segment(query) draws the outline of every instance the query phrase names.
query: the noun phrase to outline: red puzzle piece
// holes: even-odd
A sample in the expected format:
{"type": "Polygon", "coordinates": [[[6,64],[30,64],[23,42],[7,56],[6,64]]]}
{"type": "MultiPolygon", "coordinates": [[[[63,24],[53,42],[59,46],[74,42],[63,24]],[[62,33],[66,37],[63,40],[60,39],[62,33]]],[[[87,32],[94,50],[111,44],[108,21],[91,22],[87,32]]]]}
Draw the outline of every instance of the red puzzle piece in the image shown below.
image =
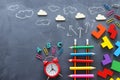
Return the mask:
{"type": "Polygon", "coordinates": [[[109,28],[108,29],[109,34],[110,32],[110,37],[111,39],[115,39],[118,33],[118,32],[115,27],[116,27],[115,24],[110,24],[109,28]]]}
{"type": "Polygon", "coordinates": [[[111,76],[112,77],[113,75],[113,71],[109,70],[111,69],[104,68],[103,71],[98,70],[97,75],[105,79],[106,78],[108,77],[106,76],[111,76]]]}
{"type": "Polygon", "coordinates": [[[96,38],[98,39],[103,35],[106,30],[106,29],[102,24],[98,24],[97,27],[99,31],[97,31],[93,30],[91,34],[96,38]]]}

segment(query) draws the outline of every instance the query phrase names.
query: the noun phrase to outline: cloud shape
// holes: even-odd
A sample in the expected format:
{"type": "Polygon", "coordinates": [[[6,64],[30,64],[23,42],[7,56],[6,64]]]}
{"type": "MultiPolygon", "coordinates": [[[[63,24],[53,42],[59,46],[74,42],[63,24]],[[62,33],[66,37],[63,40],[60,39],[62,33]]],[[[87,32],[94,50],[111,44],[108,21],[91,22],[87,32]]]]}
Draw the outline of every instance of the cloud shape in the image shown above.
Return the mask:
{"type": "Polygon", "coordinates": [[[98,14],[96,18],[96,20],[106,20],[106,17],[104,15],[100,14],[98,14]]]}
{"type": "Polygon", "coordinates": [[[46,26],[50,25],[51,21],[48,19],[40,19],[38,20],[37,20],[35,24],[38,25],[45,25],[43,26],[47,25],[46,26]]]}
{"type": "Polygon", "coordinates": [[[52,12],[55,12],[59,10],[61,8],[58,6],[54,5],[50,5],[49,7],[48,5],[48,9],[52,12]]]}
{"type": "Polygon", "coordinates": [[[72,6],[67,6],[69,7],[65,7],[63,10],[65,15],[76,13],[77,9],[76,8],[72,6]]]}
{"type": "Polygon", "coordinates": [[[42,16],[46,16],[47,14],[47,12],[43,10],[39,10],[37,14],[37,15],[42,16]]]}
{"type": "Polygon", "coordinates": [[[77,13],[75,17],[77,19],[82,19],[86,17],[83,13],[77,13]]]}
{"type": "Polygon", "coordinates": [[[19,9],[20,6],[17,4],[13,5],[10,5],[8,8],[8,10],[14,11],[18,9],[19,9]]]}
{"type": "Polygon", "coordinates": [[[102,7],[92,7],[88,8],[88,9],[91,15],[92,14],[93,16],[93,14],[102,13],[100,12],[105,12],[105,9],[102,7]]]}
{"type": "Polygon", "coordinates": [[[33,16],[34,13],[33,10],[29,10],[31,9],[27,10],[21,10],[16,13],[16,18],[23,19],[29,18],[33,16]]]}
{"type": "Polygon", "coordinates": [[[65,20],[64,16],[60,15],[56,15],[58,16],[54,19],[57,21],[65,21],[65,20]]]}

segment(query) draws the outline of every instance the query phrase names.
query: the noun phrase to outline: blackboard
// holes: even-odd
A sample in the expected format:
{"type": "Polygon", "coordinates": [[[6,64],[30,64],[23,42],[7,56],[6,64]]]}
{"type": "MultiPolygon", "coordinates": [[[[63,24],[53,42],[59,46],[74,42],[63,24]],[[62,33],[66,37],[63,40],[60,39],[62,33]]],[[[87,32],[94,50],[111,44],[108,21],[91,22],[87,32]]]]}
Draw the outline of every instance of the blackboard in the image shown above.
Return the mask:
{"type": "MultiPolygon", "coordinates": [[[[97,54],[91,58],[96,61],[91,65],[96,66],[96,69],[90,72],[95,74],[95,78],[90,80],[104,80],[96,75],[97,71],[97,70],[101,70],[104,68],[101,64],[101,59],[102,61],[104,53],[109,53],[112,59],[119,60],[120,62],[120,58],[114,57],[113,54],[114,50],[118,48],[116,46],[113,50],[102,49],[100,45],[102,41],[102,39],[97,40],[90,35],[91,31],[95,29],[98,23],[102,23],[107,28],[109,27],[106,23],[105,21],[97,21],[96,22],[95,17],[100,13],[104,15],[106,14],[106,11],[103,6],[106,3],[110,5],[116,4],[120,4],[120,0],[0,0],[0,80],[46,80],[47,78],[45,74],[43,72],[43,63],[35,58],[36,53],[36,49],[38,46],[42,48],[46,45],[47,42],[51,42],[54,46],[58,43],[56,42],[62,41],[64,50],[64,52],[59,58],[59,62],[61,66],[61,73],[64,77],[59,77],[53,80],[73,80],[67,76],[73,73],[73,72],[69,70],[69,67],[73,65],[73,64],[68,62],[68,58],[69,60],[71,58],[69,53],[73,52],[72,50],[68,48],[69,46],[73,45],[73,40],[76,38],[78,42],[78,45],[85,45],[85,39],[89,39],[90,40],[90,44],[95,46],[96,47],[90,51],[92,51],[96,53],[97,54]],[[85,13],[86,17],[86,18],[81,20],[77,20],[74,18],[77,12],[85,13]],[[65,22],[56,22],[54,18],[58,15],[62,15],[66,18],[65,22]],[[47,16],[43,16],[41,17],[37,15],[37,12],[41,9],[45,10],[48,14],[47,16]],[[78,27],[82,27],[83,28],[82,33],[80,38],[79,36],[79,32],[78,27]],[[77,34],[76,35],[73,31],[69,30],[69,25],[72,25],[74,30],[77,34]],[[67,7],[71,7],[72,9],[66,13],[65,13],[64,9],[69,8],[67,7]],[[92,8],[97,8],[98,11],[95,10],[91,12],[90,13],[89,9],[92,8]],[[51,6],[55,6],[52,9],[51,6]],[[87,26],[88,30],[86,31],[87,26]],[[42,23],[40,22],[42,19],[42,23]],[[62,26],[62,29],[61,27],[57,26],[62,26]]],[[[116,43],[115,42],[120,40],[120,34],[118,33],[118,35],[116,39],[115,40],[111,40],[114,45],[116,43]]],[[[116,72],[115,73],[113,77],[115,77],[113,78],[119,77],[120,73],[116,72]]],[[[119,9],[115,9],[115,11],[118,15],[120,12],[120,7],[119,9]]],[[[104,67],[110,68],[111,64],[104,67]]],[[[109,36],[107,32],[103,35],[105,35],[109,36]]],[[[119,32],[120,31],[117,27],[118,32],[119,32]]],[[[109,77],[105,80],[107,80],[111,77],[109,77]]]]}

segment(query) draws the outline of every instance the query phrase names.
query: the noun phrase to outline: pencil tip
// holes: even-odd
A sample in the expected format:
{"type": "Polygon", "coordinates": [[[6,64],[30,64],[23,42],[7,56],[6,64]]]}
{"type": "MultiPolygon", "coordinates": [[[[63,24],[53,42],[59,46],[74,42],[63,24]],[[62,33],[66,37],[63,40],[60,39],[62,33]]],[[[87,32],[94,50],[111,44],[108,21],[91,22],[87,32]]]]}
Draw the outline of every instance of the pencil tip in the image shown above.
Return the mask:
{"type": "Polygon", "coordinates": [[[67,60],[70,62],[73,60],[71,59],[67,60]]]}
{"type": "Polygon", "coordinates": [[[72,46],[68,47],[71,49],[72,49],[72,46]]]}

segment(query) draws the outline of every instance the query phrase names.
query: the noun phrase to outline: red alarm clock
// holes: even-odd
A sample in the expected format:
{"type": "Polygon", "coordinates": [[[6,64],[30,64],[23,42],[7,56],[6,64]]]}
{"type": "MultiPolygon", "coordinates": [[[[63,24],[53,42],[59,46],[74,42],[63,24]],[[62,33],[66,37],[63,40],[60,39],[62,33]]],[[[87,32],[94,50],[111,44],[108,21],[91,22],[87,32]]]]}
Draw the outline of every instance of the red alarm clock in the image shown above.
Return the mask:
{"type": "Polygon", "coordinates": [[[50,58],[52,57],[52,59],[53,60],[49,61],[45,59],[43,62],[44,66],[44,70],[45,74],[49,77],[48,78],[47,80],[50,78],[55,78],[60,75],[61,75],[60,72],[60,65],[59,65],[57,57],[56,57],[50,56],[46,58],[50,58]]]}

